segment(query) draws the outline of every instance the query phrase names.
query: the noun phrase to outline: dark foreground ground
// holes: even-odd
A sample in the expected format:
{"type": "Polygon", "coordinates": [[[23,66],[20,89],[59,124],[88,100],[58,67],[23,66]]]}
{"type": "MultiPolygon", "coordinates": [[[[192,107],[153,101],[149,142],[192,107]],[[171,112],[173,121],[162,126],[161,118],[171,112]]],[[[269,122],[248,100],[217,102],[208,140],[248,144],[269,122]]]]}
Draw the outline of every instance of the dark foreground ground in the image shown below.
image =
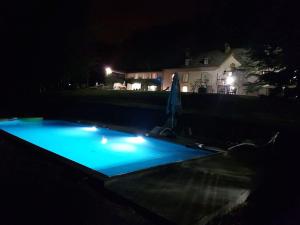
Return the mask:
{"type": "MultiPolygon", "coordinates": [[[[239,98],[235,96],[192,96],[191,99],[184,97],[184,111],[180,118],[178,132],[186,136],[191,135],[185,130],[192,129],[191,138],[206,144],[214,144],[225,147],[246,139],[262,142],[277,131],[281,132],[278,140],[272,149],[255,151],[250,158],[248,150],[226,158],[228,167],[234,162],[245,163],[255,170],[255,176],[250,176],[253,181],[253,188],[247,201],[243,206],[235,209],[225,216],[215,218],[210,224],[300,224],[300,206],[298,176],[299,166],[299,106],[297,102],[289,102],[271,99],[239,98]]],[[[36,158],[36,153],[1,138],[0,146],[1,186],[1,224],[106,224],[164,224],[169,222],[137,208],[110,194],[97,182],[85,179],[85,175],[66,166],[41,155],[36,158]]],[[[17,98],[3,103],[0,112],[1,117],[16,116],[42,116],[46,117],[93,120],[111,124],[116,124],[143,130],[148,130],[157,125],[162,125],[166,117],[163,105],[166,99],[164,95],[145,97],[138,94],[131,97],[127,95],[118,95],[114,93],[114,96],[107,94],[98,96],[64,95],[45,96],[37,98],[17,98]]],[[[105,186],[120,193],[125,192],[125,196],[138,199],[138,203],[151,208],[169,219],[175,218],[176,222],[187,221],[191,225],[192,214],[197,215],[197,201],[203,197],[200,189],[190,189],[190,192],[200,191],[194,198],[177,195],[177,200],[181,202],[173,214],[166,208],[159,209],[159,201],[153,200],[148,193],[156,189],[162,190],[161,199],[169,195],[167,183],[174,182],[176,174],[184,174],[183,170],[177,171],[173,168],[164,173],[155,173],[142,177],[141,187],[133,184],[140,181],[133,176],[125,178],[121,181],[113,180],[105,186]],[[164,182],[152,184],[147,181],[155,179],[164,182]],[[185,218],[178,213],[185,210],[185,218]],[[186,203],[195,201],[190,205],[186,203]]],[[[201,181],[204,167],[192,176],[186,169],[187,174],[194,179],[190,180],[194,185],[184,185],[191,188],[201,181]]],[[[221,172],[226,166],[216,162],[215,170],[210,172],[217,184],[215,173],[217,177],[225,174],[221,172]]],[[[236,171],[232,171],[231,175],[241,173],[238,166],[236,171]]],[[[180,182],[187,179],[186,174],[184,179],[176,179],[180,182]]],[[[202,184],[207,184],[211,185],[207,179],[202,184]]],[[[193,222],[200,221],[195,217],[193,222]]]]}

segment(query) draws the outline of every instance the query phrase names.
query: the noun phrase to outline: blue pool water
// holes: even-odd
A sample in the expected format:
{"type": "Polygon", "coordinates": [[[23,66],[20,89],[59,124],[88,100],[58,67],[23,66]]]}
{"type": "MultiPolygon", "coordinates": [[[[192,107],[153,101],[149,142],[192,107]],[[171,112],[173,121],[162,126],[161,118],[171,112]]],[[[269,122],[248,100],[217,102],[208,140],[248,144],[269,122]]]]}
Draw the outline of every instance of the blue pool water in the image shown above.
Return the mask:
{"type": "Polygon", "coordinates": [[[0,121],[0,129],[1,129],[28,142],[92,169],[108,176],[114,176],[140,170],[159,165],[205,156],[211,154],[210,152],[192,149],[184,146],[144,136],[140,136],[132,134],[84,124],[53,120],[21,120],[17,119],[13,120],[0,121]]]}

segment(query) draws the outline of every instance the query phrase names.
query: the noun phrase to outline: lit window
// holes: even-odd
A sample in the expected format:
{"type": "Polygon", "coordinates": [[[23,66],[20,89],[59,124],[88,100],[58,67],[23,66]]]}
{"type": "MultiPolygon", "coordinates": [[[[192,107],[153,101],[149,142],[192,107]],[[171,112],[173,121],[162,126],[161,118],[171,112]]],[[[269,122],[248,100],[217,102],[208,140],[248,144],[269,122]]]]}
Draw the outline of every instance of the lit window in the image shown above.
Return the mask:
{"type": "Polygon", "coordinates": [[[185,83],[187,83],[189,79],[189,74],[187,73],[188,74],[183,74],[182,81],[185,83]]]}
{"type": "Polygon", "coordinates": [[[188,86],[183,86],[182,88],[182,92],[188,92],[188,86]]]}
{"type": "Polygon", "coordinates": [[[156,91],[157,90],[157,86],[155,85],[150,85],[152,86],[148,86],[148,91],[156,91]]]}
{"type": "Polygon", "coordinates": [[[157,73],[153,73],[152,75],[152,79],[156,79],[157,77],[157,73]]]}
{"type": "Polygon", "coordinates": [[[114,91],[115,90],[119,90],[125,88],[125,87],[126,86],[121,83],[114,83],[113,86],[114,91]]]}
{"type": "Polygon", "coordinates": [[[203,63],[203,64],[207,65],[208,63],[208,58],[204,58],[203,63]]]}
{"type": "Polygon", "coordinates": [[[141,83],[133,83],[132,86],[132,90],[140,90],[141,88],[141,83]]]}

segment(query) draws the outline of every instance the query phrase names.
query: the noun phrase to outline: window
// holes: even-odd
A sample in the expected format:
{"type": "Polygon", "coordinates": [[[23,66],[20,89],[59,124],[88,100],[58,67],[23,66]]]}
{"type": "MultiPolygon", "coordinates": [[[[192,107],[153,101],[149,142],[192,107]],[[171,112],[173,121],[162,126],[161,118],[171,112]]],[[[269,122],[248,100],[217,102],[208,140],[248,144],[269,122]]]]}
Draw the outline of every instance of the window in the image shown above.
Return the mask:
{"type": "Polygon", "coordinates": [[[200,58],[198,62],[200,64],[208,65],[207,64],[209,63],[209,59],[206,57],[204,58],[200,58]]]}
{"type": "Polygon", "coordinates": [[[157,73],[153,73],[152,75],[152,79],[157,79],[157,73]]]}
{"type": "Polygon", "coordinates": [[[157,90],[157,86],[155,85],[151,85],[149,86],[148,87],[148,91],[156,91],[157,90]]]}
{"type": "Polygon", "coordinates": [[[207,65],[208,63],[208,58],[204,58],[203,63],[203,64],[207,65]]]}
{"type": "Polygon", "coordinates": [[[188,92],[188,86],[183,86],[182,88],[182,92],[188,92]]]}
{"type": "Polygon", "coordinates": [[[190,66],[191,62],[191,59],[185,59],[185,66],[190,66]]]}
{"type": "Polygon", "coordinates": [[[132,86],[132,90],[140,90],[141,88],[141,83],[133,83],[132,86]]]}
{"type": "Polygon", "coordinates": [[[151,73],[146,73],[144,74],[143,75],[143,79],[151,79],[151,73]]]}
{"type": "Polygon", "coordinates": [[[185,74],[183,74],[182,78],[182,82],[187,83],[189,79],[189,74],[187,73],[185,74]]]}

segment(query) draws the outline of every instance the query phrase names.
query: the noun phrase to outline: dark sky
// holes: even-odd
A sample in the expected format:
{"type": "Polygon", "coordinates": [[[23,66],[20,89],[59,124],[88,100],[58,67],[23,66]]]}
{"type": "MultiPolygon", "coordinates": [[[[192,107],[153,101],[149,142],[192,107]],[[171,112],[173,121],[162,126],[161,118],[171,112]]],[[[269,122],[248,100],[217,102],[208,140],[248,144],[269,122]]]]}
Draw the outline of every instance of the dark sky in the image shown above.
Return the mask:
{"type": "Polygon", "coordinates": [[[92,0],[91,7],[90,18],[92,29],[97,30],[97,39],[109,42],[117,42],[125,38],[127,38],[135,31],[147,29],[154,26],[158,26],[179,22],[185,22],[193,20],[200,13],[205,13],[207,10],[207,1],[201,0],[186,0],[182,1],[166,0],[153,0],[149,1],[145,0],[117,1],[116,0],[106,1],[92,0]]]}

